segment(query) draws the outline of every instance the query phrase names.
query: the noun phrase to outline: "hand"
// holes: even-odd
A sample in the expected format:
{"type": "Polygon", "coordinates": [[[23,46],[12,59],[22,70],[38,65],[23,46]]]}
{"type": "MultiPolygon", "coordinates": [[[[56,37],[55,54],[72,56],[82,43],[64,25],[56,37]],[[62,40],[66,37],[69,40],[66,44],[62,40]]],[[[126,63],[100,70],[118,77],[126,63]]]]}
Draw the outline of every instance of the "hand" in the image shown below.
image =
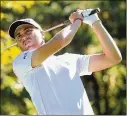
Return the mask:
{"type": "Polygon", "coordinates": [[[75,23],[73,22],[77,19],[81,19],[83,22],[83,18],[79,9],[76,10],[78,11],[71,13],[71,14],[69,18],[70,22],[73,23],[75,23]]]}
{"type": "Polygon", "coordinates": [[[83,20],[83,24],[84,23],[88,24],[92,27],[94,23],[95,22],[99,20],[100,20],[96,12],[95,14],[89,16],[89,15],[92,10],[93,9],[85,9],[87,10],[82,10],[82,14],[84,18],[83,20]]]}

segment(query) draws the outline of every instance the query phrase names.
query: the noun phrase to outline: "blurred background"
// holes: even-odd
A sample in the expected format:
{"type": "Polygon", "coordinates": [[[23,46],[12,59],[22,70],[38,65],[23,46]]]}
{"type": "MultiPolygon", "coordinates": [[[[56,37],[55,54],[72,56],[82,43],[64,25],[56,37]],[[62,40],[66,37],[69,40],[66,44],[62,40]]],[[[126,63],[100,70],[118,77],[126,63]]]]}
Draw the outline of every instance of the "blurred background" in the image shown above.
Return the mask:
{"type": "MultiPolygon", "coordinates": [[[[122,54],[122,62],[112,67],[102,71],[96,72],[89,76],[85,76],[81,77],[82,81],[87,93],[91,103],[93,110],[96,115],[126,115],[126,64],[125,66],[126,58],[126,13],[126,1],[111,1],[105,0],[107,1],[59,1],[55,2],[51,1],[1,1],[1,44],[1,50],[6,46],[13,44],[15,42],[9,36],[7,31],[10,24],[14,21],[18,19],[25,18],[32,18],[39,23],[44,30],[61,23],[66,20],[68,20],[69,16],[72,12],[77,10],[78,8],[82,9],[91,8],[100,8],[101,12],[98,14],[103,24],[108,31],[111,35],[118,46],[122,54]]],[[[17,78],[13,72],[12,67],[12,63],[15,58],[22,51],[16,46],[13,47],[5,51],[1,51],[1,76],[0,80],[1,88],[1,103],[0,107],[1,111],[0,115],[7,115],[26,114],[33,115],[38,114],[33,104],[29,95],[25,89],[17,78]]],[[[93,31],[88,25],[82,24],[82,25],[75,36],[72,42],[66,47],[55,55],[61,54],[67,52],[85,54],[90,54],[102,52],[102,49],[97,37],[93,31]]],[[[45,37],[46,41],[50,40],[55,34],[64,27],[61,27],[45,34],[46,38],[45,37]]]]}

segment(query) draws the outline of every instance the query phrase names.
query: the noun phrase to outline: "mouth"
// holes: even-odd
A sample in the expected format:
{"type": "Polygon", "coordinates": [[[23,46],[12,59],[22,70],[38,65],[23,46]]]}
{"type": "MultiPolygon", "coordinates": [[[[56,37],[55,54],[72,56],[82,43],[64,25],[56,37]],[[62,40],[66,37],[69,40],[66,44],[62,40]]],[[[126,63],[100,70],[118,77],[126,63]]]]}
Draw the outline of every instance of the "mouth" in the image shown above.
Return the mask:
{"type": "Polygon", "coordinates": [[[30,41],[31,40],[28,40],[24,42],[25,47],[30,41]]]}
{"type": "Polygon", "coordinates": [[[32,40],[31,42],[32,39],[30,37],[28,38],[24,41],[24,47],[27,49],[31,49],[29,48],[33,47],[32,40]]]}

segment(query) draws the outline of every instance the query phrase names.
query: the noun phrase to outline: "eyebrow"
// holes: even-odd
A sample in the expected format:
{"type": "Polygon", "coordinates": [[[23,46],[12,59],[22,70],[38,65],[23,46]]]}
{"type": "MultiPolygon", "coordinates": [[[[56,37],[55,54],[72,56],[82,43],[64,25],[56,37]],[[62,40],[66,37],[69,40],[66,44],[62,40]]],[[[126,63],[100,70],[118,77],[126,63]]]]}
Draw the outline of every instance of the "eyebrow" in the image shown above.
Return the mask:
{"type": "MultiPolygon", "coordinates": [[[[32,28],[34,27],[26,27],[25,29],[24,27],[24,31],[27,29],[32,28]]],[[[21,34],[19,33],[21,32],[17,33],[15,37],[21,34]]]]}

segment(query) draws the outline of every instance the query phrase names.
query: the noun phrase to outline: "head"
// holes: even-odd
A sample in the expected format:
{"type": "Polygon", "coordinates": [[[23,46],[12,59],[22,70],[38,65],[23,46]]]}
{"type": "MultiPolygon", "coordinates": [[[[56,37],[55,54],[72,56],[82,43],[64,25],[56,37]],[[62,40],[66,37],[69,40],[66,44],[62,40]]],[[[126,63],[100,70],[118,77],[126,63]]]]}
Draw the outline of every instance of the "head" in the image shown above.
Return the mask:
{"type": "Polygon", "coordinates": [[[30,19],[24,19],[16,21],[13,23],[12,24],[9,29],[9,32],[10,36],[16,40],[17,44],[21,49],[23,51],[30,50],[38,48],[43,44],[45,43],[44,38],[44,34],[41,28],[34,20],[30,19]]]}

